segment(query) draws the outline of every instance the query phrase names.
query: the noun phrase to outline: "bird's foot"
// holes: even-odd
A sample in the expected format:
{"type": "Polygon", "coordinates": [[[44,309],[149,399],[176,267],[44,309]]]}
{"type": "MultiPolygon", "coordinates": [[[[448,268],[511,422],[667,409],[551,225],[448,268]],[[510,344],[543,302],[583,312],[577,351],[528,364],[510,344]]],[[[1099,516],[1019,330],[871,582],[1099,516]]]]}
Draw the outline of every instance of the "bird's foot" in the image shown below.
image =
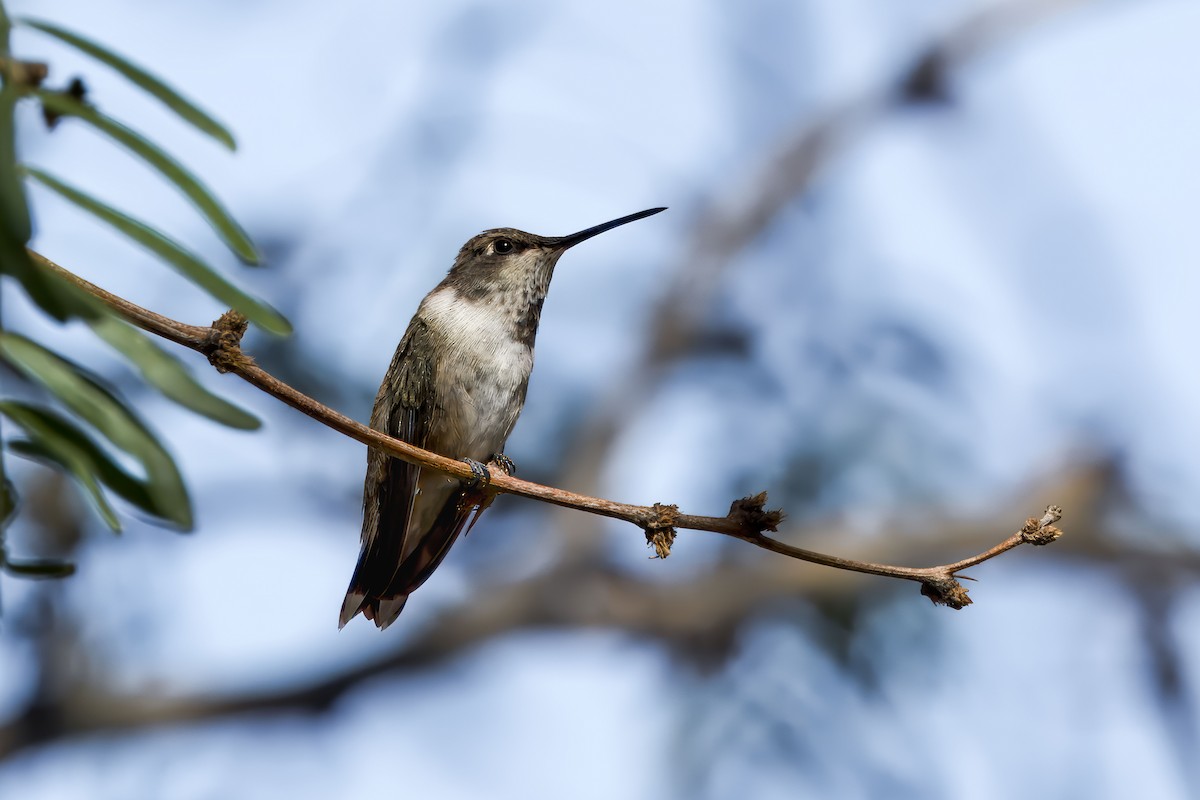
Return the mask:
{"type": "Polygon", "coordinates": [[[513,476],[516,472],[516,466],[512,459],[502,453],[493,453],[488,460],[488,466],[492,468],[497,469],[506,475],[513,476]]]}
{"type": "Polygon", "coordinates": [[[473,492],[485,489],[491,482],[492,470],[496,470],[505,475],[513,475],[516,471],[516,465],[509,457],[501,453],[492,453],[485,464],[469,458],[462,459],[470,468],[473,474],[472,478],[463,480],[467,489],[473,492]]]}
{"type": "Polygon", "coordinates": [[[494,453],[489,457],[486,465],[472,459],[463,459],[470,467],[473,474],[472,478],[464,481],[465,490],[460,498],[461,510],[473,506],[474,509],[463,535],[469,534],[478,518],[491,504],[495,498],[495,492],[488,490],[493,469],[505,475],[513,475],[516,470],[515,463],[508,457],[500,453],[494,453]]]}
{"type": "Polygon", "coordinates": [[[469,479],[464,479],[464,484],[469,492],[474,492],[483,488],[489,485],[491,480],[491,474],[488,466],[473,459],[467,458],[462,459],[471,469],[473,477],[469,479]]]}

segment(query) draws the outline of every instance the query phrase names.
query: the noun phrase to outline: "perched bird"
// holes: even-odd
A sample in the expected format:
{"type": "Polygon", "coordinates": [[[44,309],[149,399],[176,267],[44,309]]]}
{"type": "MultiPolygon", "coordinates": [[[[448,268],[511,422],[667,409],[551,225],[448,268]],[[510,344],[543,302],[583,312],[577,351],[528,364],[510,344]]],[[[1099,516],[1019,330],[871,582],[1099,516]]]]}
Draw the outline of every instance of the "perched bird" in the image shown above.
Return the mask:
{"type": "Polygon", "coordinates": [[[368,449],[361,551],[340,614],[339,628],[361,612],[382,630],[395,621],[410,595],[433,573],[471,517],[487,506],[486,494],[477,490],[490,476],[484,462],[510,473],[513,463],[501,453],[523,406],[533,363],[534,343],[544,300],[557,262],[566,249],[606,231],[666,210],[656,207],[561,237],[544,237],[508,228],[487,230],[465,243],[446,277],[424,298],[399,344],[375,400],[370,427],[417,446],[471,464],[476,480],[464,481],[402,461],[376,449],[368,449]]]}

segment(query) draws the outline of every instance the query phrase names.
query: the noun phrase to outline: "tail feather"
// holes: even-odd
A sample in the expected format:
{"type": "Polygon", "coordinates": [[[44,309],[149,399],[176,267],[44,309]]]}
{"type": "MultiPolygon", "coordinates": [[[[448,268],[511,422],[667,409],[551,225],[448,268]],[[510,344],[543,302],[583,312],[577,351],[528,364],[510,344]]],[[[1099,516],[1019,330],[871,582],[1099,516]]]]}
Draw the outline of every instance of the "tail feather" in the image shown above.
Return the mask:
{"type": "Polygon", "coordinates": [[[397,594],[387,589],[396,569],[396,558],[387,558],[370,547],[363,549],[350,582],[339,616],[339,629],[343,627],[360,612],[369,620],[373,621],[382,631],[397,619],[407,600],[407,593],[397,594]]]}
{"type": "Polygon", "coordinates": [[[442,562],[452,545],[469,522],[473,522],[487,505],[466,489],[458,489],[447,498],[436,517],[411,551],[402,556],[397,545],[400,537],[376,537],[362,550],[340,612],[339,627],[343,627],[360,612],[382,630],[393,623],[402,611],[409,595],[423,584],[442,562]]]}
{"type": "Polygon", "coordinates": [[[402,595],[384,598],[380,597],[369,597],[351,589],[347,594],[340,612],[339,621],[339,629],[343,627],[360,612],[367,619],[374,622],[381,630],[391,625],[398,617],[407,602],[408,595],[402,595]]]}
{"type": "Polygon", "coordinates": [[[346,594],[339,616],[339,629],[343,628],[354,616],[363,611],[366,604],[366,595],[361,592],[351,588],[346,594]]]}

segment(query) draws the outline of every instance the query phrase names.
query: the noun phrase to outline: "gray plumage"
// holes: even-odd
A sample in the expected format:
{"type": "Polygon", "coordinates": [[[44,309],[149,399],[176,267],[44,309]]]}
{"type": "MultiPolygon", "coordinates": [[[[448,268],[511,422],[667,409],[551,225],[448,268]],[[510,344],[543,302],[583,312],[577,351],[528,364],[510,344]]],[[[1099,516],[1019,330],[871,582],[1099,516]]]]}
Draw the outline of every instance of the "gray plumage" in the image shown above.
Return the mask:
{"type": "MultiPolygon", "coordinates": [[[[543,303],[558,259],[568,248],[602,232],[664,210],[659,207],[625,217],[564,237],[543,237],[508,228],[489,230],[474,237],[462,247],[448,275],[421,303],[398,346],[375,401],[370,424],[375,429],[450,458],[484,462],[501,453],[523,407],[533,362],[535,338],[543,303]]],[[[338,619],[342,627],[360,611],[382,629],[396,620],[409,597],[436,569],[475,511],[480,497],[456,478],[414,466],[374,449],[368,449],[361,552],[338,619]]]]}

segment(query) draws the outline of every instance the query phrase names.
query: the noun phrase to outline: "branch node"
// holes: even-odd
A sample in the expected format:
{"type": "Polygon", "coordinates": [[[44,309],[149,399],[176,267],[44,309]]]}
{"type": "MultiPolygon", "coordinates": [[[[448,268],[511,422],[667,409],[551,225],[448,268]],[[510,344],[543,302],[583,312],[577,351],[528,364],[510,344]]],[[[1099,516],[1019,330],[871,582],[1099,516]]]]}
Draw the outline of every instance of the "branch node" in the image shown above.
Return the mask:
{"type": "Polygon", "coordinates": [[[967,591],[954,577],[946,575],[923,580],[920,591],[922,595],[927,597],[936,605],[944,605],[957,611],[972,603],[967,591]]]}
{"type": "Polygon", "coordinates": [[[201,350],[207,357],[210,363],[221,373],[227,373],[253,363],[252,359],[243,353],[240,347],[240,342],[248,326],[248,320],[237,311],[229,310],[213,323],[201,350]]]}
{"type": "Polygon", "coordinates": [[[678,506],[655,503],[652,507],[655,516],[643,524],[646,537],[647,544],[655,549],[655,557],[660,559],[668,557],[676,537],[676,525],[679,515],[678,506]]]}
{"type": "Polygon", "coordinates": [[[1063,532],[1052,524],[1062,518],[1063,511],[1061,507],[1054,505],[1049,505],[1042,518],[1028,518],[1020,530],[1020,534],[1023,541],[1032,545],[1041,546],[1049,544],[1060,538],[1063,532]]]}
{"type": "Polygon", "coordinates": [[[28,61],[10,58],[0,58],[0,69],[3,73],[6,80],[22,90],[30,90],[39,88],[48,76],[49,72],[48,64],[42,62],[28,61]]]}
{"type": "Polygon", "coordinates": [[[768,511],[764,509],[767,498],[767,492],[763,491],[756,495],[735,500],[731,505],[728,518],[737,525],[750,536],[757,536],[766,531],[776,532],[785,517],[783,510],[779,509],[768,511]]]}

